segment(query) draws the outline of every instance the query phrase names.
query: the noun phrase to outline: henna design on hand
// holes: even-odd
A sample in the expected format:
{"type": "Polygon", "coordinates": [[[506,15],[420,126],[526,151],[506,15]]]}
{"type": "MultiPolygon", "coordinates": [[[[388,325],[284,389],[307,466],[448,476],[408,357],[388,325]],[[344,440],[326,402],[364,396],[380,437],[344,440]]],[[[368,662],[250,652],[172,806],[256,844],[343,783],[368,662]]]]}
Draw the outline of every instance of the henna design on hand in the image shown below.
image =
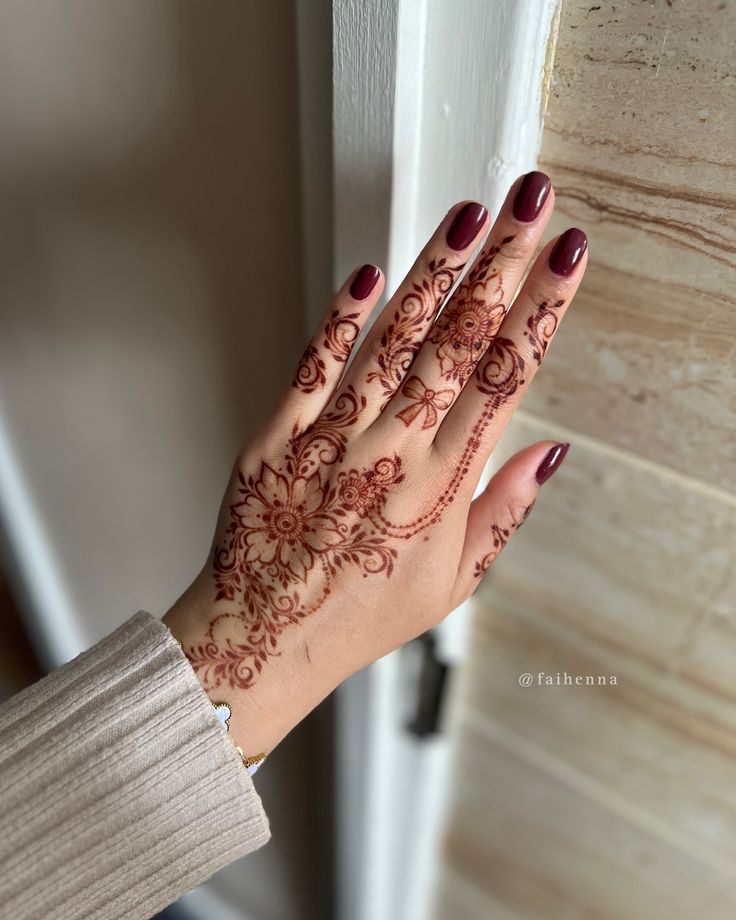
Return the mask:
{"type": "Polygon", "coordinates": [[[401,384],[422,342],[421,334],[426,324],[434,319],[446,295],[451,289],[456,279],[464,267],[464,263],[449,267],[443,258],[429,263],[429,277],[424,279],[421,284],[414,284],[412,290],[404,296],[391,321],[380,339],[381,349],[377,359],[377,369],[368,373],[367,382],[378,381],[383,389],[386,403],[401,384]]]}
{"type": "Polygon", "coordinates": [[[356,320],[360,317],[359,312],[340,316],[339,311],[335,310],[325,326],[325,332],[324,346],[335,361],[339,363],[345,363],[348,359],[359,334],[360,328],[356,320]]]}
{"type": "MultiPolygon", "coordinates": [[[[339,310],[334,310],[324,328],[323,349],[338,363],[345,363],[350,355],[353,346],[359,335],[360,328],[356,320],[360,317],[359,313],[340,315],[339,310]]],[[[321,353],[311,342],[305,350],[299,362],[292,386],[308,394],[325,387],[326,379],[326,365],[321,353]]]]}
{"type": "MultiPolygon", "coordinates": [[[[407,541],[440,520],[445,509],[453,502],[493,416],[524,382],[525,362],[512,340],[495,337],[485,361],[476,367],[475,386],[487,397],[446,487],[428,509],[410,522],[394,523],[385,514],[386,499],[406,479],[399,455],[381,457],[368,467],[339,469],[345,457],[349,432],[367,406],[367,399],[350,385],[337,397],[334,407],[303,432],[294,429],[280,465],[263,461],[256,476],[237,470],[237,499],[229,507],[229,520],[222,540],[214,546],[212,561],[217,601],[228,603],[228,609],[212,618],[203,641],[184,650],[208,690],[225,683],[242,690],[251,687],[269,659],[280,654],[278,640],[284,630],[318,611],[330,596],[336,575],[350,565],[360,568],[364,577],[381,573],[390,578],[398,552],[396,540],[407,541]]],[[[558,320],[545,301],[528,323],[528,336],[533,343],[533,358],[539,363],[558,320]]],[[[419,404],[417,415],[439,407],[435,401],[449,390],[430,397],[417,377],[408,380],[419,404]]],[[[511,534],[499,528],[493,531],[496,554],[511,534]]],[[[494,557],[493,551],[478,564],[484,570],[494,557]]]]}
{"type": "Polygon", "coordinates": [[[504,293],[501,272],[493,267],[494,260],[503,247],[515,238],[510,236],[503,239],[500,244],[489,247],[477,261],[433,327],[427,339],[438,346],[436,352],[439,362],[443,379],[459,381],[461,388],[471,375],[479,357],[491,343],[505,315],[504,293]]]}
{"type": "Polygon", "coordinates": [[[408,427],[419,415],[424,414],[422,429],[434,428],[438,420],[438,410],[447,410],[452,403],[455,394],[453,390],[448,389],[437,391],[430,389],[416,376],[412,376],[404,385],[401,392],[405,396],[413,401],[409,406],[397,413],[396,417],[402,420],[408,427]]]}
{"type": "Polygon", "coordinates": [[[292,386],[308,394],[320,389],[326,384],[326,366],[315,346],[310,343],[305,350],[299,362],[295,376],[292,382],[292,386]]]}
{"type": "Polygon", "coordinates": [[[492,541],[492,548],[483,558],[475,563],[474,577],[480,578],[487,570],[507,544],[512,534],[520,528],[531,512],[534,501],[522,510],[521,515],[517,517],[512,515],[511,523],[505,528],[495,523],[491,525],[492,541]]]}
{"type": "Polygon", "coordinates": [[[532,347],[532,356],[539,365],[542,361],[548,345],[556,330],[559,320],[558,314],[552,311],[559,310],[564,304],[564,300],[559,300],[553,303],[545,301],[540,304],[536,313],[529,317],[524,335],[529,341],[532,347]]]}

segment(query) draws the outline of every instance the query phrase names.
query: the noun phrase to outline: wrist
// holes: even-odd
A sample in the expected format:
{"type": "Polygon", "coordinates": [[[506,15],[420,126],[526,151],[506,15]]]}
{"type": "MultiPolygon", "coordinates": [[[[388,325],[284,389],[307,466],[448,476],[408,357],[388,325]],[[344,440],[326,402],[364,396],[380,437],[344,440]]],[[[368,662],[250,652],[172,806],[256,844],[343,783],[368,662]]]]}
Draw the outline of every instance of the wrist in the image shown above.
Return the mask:
{"type": "Polygon", "coordinates": [[[279,649],[261,670],[258,658],[254,663],[242,649],[248,642],[241,618],[225,616],[212,631],[209,624],[222,614],[197,604],[196,583],[164,616],[163,621],[180,644],[203,688],[213,705],[224,704],[229,707],[229,737],[246,757],[268,753],[339,683],[339,678],[330,680],[323,668],[316,669],[310,660],[310,649],[313,645],[310,624],[291,642],[280,643],[279,649]]]}

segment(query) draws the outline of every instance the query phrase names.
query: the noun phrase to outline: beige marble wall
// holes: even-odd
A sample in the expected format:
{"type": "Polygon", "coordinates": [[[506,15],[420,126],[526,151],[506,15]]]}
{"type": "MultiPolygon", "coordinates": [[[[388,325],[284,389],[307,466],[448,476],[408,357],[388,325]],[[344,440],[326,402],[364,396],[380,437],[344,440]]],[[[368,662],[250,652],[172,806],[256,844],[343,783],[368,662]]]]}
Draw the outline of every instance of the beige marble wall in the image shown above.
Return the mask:
{"type": "Polygon", "coordinates": [[[725,920],[736,915],[736,433],[736,341],[733,285],[736,245],[733,174],[736,136],[735,1],[564,0],[541,158],[557,189],[558,213],[553,231],[575,223],[589,231],[591,254],[588,276],[513,429],[503,442],[503,454],[544,436],[569,439],[573,445],[562,471],[545,487],[533,515],[492,570],[484,587],[460,714],[454,793],[437,916],[471,918],[556,918],[725,920]],[[518,686],[523,673],[616,675],[615,686],[518,686]]]}

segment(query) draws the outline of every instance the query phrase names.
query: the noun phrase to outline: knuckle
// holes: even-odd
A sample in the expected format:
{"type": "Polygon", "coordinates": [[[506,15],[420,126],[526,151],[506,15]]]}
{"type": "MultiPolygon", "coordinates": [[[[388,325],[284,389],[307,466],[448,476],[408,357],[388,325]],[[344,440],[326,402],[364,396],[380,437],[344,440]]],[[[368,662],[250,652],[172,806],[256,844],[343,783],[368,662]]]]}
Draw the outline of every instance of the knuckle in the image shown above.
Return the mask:
{"type": "Polygon", "coordinates": [[[499,241],[500,248],[499,259],[502,263],[510,267],[523,267],[529,262],[534,251],[535,245],[535,241],[529,232],[525,230],[506,237],[501,241],[499,241]]]}
{"type": "Polygon", "coordinates": [[[556,304],[564,301],[568,295],[568,279],[557,276],[548,270],[543,273],[534,272],[529,279],[527,288],[529,297],[533,304],[538,305],[545,304],[556,304]]]}
{"type": "Polygon", "coordinates": [[[509,502],[506,509],[507,517],[506,522],[509,529],[514,532],[520,528],[531,512],[535,500],[534,496],[526,495],[522,496],[517,496],[509,502]]]}

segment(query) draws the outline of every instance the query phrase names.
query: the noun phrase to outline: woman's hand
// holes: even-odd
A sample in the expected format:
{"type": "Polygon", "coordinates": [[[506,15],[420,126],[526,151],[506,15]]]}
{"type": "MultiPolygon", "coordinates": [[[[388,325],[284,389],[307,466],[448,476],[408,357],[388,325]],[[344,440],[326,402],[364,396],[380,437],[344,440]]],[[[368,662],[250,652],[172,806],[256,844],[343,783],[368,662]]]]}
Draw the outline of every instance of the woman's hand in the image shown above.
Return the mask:
{"type": "Polygon", "coordinates": [[[270,427],[241,452],[224,498],[211,556],[195,582],[164,618],[214,702],[226,701],[232,710],[231,734],[248,755],[268,751],[345,677],[430,628],[472,593],[483,573],[529,513],[540,486],[562,461],[568,446],[545,441],[526,448],[504,466],[475,501],[471,498],[489,455],[532,380],[584,273],[587,242],[581,230],[569,230],[543,250],[508,310],[552,212],[554,196],[546,175],[532,172],[514,185],[485,245],[442,310],[446,298],[467,267],[467,260],[489,223],[487,211],[477,203],[458,204],[448,214],[348,365],[356,341],[383,289],[380,270],[364,265],[342,286],[303,358],[270,427]]]}

